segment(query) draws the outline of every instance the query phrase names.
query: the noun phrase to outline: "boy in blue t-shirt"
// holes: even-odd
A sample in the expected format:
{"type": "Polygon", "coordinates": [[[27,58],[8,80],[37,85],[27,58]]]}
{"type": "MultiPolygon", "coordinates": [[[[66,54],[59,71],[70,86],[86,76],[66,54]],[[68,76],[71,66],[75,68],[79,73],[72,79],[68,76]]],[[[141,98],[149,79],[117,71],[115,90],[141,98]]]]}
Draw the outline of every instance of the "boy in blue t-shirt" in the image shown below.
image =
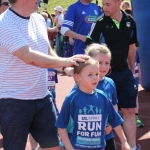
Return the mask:
{"type": "MultiPolygon", "coordinates": [[[[96,88],[103,91],[105,94],[107,98],[113,105],[117,112],[118,112],[118,105],[117,107],[118,101],[117,94],[115,84],[113,80],[111,78],[105,77],[107,74],[111,72],[110,62],[111,60],[111,53],[109,49],[104,45],[98,44],[94,43],[96,44],[91,44],[88,48],[87,46],[86,53],[87,55],[92,57],[98,61],[100,65],[99,64],[100,79],[98,84],[96,88]]],[[[112,131],[111,132],[112,128],[109,124],[107,124],[106,133],[106,145],[105,150],[116,150],[116,148],[115,144],[114,135],[112,131]]]]}
{"type": "Polygon", "coordinates": [[[67,96],[64,102],[59,116],[56,122],[56,126],[58,127],[59,133],[62,140],[65,145],[66,149],[70,149],[91,150],[95,149],[98,150],[104,150],[105,146],[105,132],[107,121],[111,125],[119,136],[121,140],[122,144],[122,148],[125,150],[129,150],[130,148],[126,140],[126,138],[120,125],[123,121],[119,114],[115,110],[111,103],[107,98],[103,92],[97,89],[95,89],[99,81],[99,65],[97,61],[91,58],[90,58],[83,63],[79,63],[79,66],[74,67],[74,76],[75,80],[78,84],[78,87],[67,96]],[[68,132],[71,135],[68,138],[68,132]]]}

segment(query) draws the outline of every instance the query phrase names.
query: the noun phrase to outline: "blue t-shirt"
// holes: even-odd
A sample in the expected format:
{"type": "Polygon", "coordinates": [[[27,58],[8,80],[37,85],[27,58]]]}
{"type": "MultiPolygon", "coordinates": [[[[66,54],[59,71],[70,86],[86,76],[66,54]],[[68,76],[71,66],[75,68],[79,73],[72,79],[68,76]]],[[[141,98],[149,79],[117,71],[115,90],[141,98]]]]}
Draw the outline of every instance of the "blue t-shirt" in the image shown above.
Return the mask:
{"type": "MultiPolygon", "coordinates": [[[[92,3],[88,4],[90,5],[84,5],[84,4],[80,2],[80,0],[70,6],[69,7],[66,13],[66,15],[64,21],[62,25],[62,27],[67,27],[71,30],[79,34],[81,34],[87,36],[90,30],[92,23],[95,22],[99,15],[100,16],[102,14],[99,7],[96,4],[92,3]]],[[[85,53],[84,50],[86,46],[85,47],[85,43],[80,40],[74,40],[74,45],[73,54],[83,54],[85,53]]]]}
{"type": "Polygon", "coordinates": [[[56,122],[56,126],[59,128],[66,128],[68,133],[72,133],[71,134],[70,140],[73,147],[73,148],[83,150],[103,149],[105,146],[105,132],[107,121],[113,128],[119,125],[124,121],[116,111],[111,103],[106,97],[104,93],[100,90],[96,89],[94,93],[92,94],[88,94],[81,91],[81,90],[77,88],[69,94],[66,98],[62,106],[61,112],[60,113],[56,122]]]}
{"type": "MultiPolygon", "coordinates": [[[[104,79],[99,82],[96,88],[103,91],[107,97],[108,101],[109,99],[110,101],[113,105],[116,105],[118,102],[116,89],[114,81],[110,78],[106,77],[104,77],[104,79]]],[[[107,135],[106,136],[106,140],[108,140],[114,137],[114,136],[113,132],[111,132],[107,135]]]]}

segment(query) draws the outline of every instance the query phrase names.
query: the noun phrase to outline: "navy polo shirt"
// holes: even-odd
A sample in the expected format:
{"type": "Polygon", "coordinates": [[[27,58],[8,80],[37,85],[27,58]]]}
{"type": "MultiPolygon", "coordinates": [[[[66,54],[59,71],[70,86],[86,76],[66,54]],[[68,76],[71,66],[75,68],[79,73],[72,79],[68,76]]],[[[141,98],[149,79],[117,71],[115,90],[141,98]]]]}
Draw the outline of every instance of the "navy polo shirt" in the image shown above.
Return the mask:
{"type": "Polygon", "coordinates": [[[131,44],[137,43],[137,36],[136,25],[134,19],[123,11],[122,10],[122,14],[123,14],[121,22],[119,23],[111,18],[107,16],[104,15],[104,14],[98,18],[97,22],[92,24],[91,30],[87,36],[91,38],[87,38],[86,43],[86,45],[88,45],[92,43],[105,43],[108,47],[110,50],[112,54],[111,67],[113,71],[122,71],[128,68],[127,60],[130,43],[131,44]]]}

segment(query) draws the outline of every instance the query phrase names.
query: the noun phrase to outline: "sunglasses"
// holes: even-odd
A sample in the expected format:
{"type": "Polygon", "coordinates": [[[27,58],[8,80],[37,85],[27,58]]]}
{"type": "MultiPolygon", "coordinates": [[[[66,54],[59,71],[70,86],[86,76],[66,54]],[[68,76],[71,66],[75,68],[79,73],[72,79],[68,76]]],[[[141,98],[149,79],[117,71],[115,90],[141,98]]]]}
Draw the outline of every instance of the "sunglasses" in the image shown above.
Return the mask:
{"type": "Polygon", "coordinates": [[[5,6],[9,6],[9,2],[4,2],[0,4],[0,6],[5,5],[5,6]]]}

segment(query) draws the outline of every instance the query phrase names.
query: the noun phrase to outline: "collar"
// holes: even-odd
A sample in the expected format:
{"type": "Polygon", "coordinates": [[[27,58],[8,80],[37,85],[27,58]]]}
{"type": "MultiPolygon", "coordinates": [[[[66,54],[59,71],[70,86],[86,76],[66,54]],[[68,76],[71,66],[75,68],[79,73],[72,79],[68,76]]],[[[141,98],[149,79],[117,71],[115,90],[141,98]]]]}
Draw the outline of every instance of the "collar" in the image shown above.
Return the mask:
{"type": "MultiPolygon", "coordinates": [[[[121,23],[122,22],[128,20],[129,20],[129,15],[122,10],[121,9],[122,15],[121,23]]],[[[112,21],[112,18],[108,16],[105,16],[105,14],[104,14],[104,18],[107,22],[112,21]]]]}
{"type": "Polygon", "coordinates": [[[26,17],[22,16],[13,10],[12,10],[10,6],[9,9],[11,11],[18,16],[23,19],[28,19],[26,20],[30,19],[30,15],[29,17],[26,17]]]}

